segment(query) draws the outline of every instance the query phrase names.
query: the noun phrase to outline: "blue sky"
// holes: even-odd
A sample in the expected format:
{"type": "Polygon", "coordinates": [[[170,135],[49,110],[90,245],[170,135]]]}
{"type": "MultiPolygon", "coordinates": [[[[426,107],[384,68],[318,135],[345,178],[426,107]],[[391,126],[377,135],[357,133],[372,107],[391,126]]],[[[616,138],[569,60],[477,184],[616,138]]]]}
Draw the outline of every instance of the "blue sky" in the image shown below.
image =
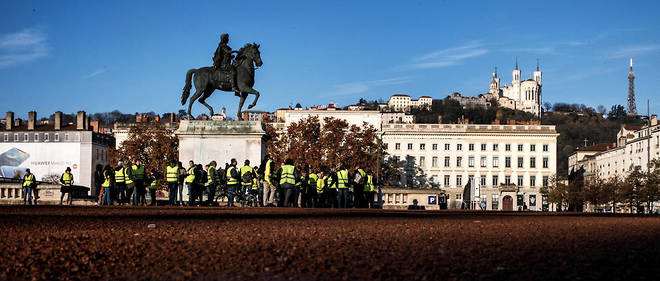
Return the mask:
{"type": "MultiPolygon", "coordinates": [[[[264,66],[257,71],[255,88],[262,93],[257,109],[270,111],[299,102],[304,105],[335,103],[344,105],[356,102],[361,97],[371,99],[386,98],[395,93],[442,98],[454,91],[474,95],[486,92],[494,66],[498,66],[502,84],[510,84],[516,55],[524,78],[530,76],[539,58],[544,77],[543,100],[550,102],[584,103],[592,106],[626,104],[628,57],[634,57],[638,109],[645,114],[647,99],[651,99],[651,112],[660,112],[660,16],[660,1],[417,1],[262,1],[3,1],[0,6],[0,105],[0,112],[11,110],[24,118],[29,110],[37,110],[40,117],[55,111],[73,112],[82,109],[88,112],[103,112],[117,109],[124,112],[175,112],[182,108],[180,98],[187,69],[209,65],[221,33],[230,32],[230,46],[237,48],[248,42],[260,43],[264,66]]],[[[234,115],[239,100],[231,94],[217,91],[208,101],[218,112],[223,105],[234,115]]],[[[193,114],[205,113],[207,109],[196,103],[193,114]]]]}

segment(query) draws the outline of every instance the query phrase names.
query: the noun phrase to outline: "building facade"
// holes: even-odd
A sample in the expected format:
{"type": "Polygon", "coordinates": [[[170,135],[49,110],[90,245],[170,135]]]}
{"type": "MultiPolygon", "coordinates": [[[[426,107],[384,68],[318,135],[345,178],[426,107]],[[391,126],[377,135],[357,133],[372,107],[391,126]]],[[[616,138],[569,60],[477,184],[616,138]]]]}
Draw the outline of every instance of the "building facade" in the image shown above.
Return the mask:
{"type": "Polygon", "coordinates": [[[391,157],[386,161],[399,161],[404,171],[398,184],[403,187],[413,188],[428,187],[442,189],[449,197],[448,208],[459,208],[467,201],[486,202],[488,210],[514,210],[525,205],[531,210],[541,210],[547,202],[540,192],[541,187],[547,185],[550,177],[556,173],[556,154],[557,134],[554,126],[546,125],[484,125],[462,124],[383,124],[382,137],[387,153],[391,157]],[[462,198],[464,189],[468,182],[479,188],[476,198],[467,199],[462,198]]]}
{"type": "Polygon", "coordinates": [[[9,178],[22,178],[26,169],[30,169],[38,181],[58,179],[67,167],[71,167],[74,178],[74,184],[91,188],[91,192],[95,192],[95,184],[93,175],[97,165],[104,166],[108,164],[108,148],[114,145],[114,138],[109,135],[93,132],[89,126],[89,120],[84,111],[78,111],[76,123],[72,124],[61,124],[62,112],[56,112],[54,124],[36,124],[36,112],[29,112],[28,122],[24,124],[15,120],[12,112],[8,112],[4,127],[0,131],[0,168],[2,172],[2,177],[9,178]]]}
{"type": "Polygon", "coordinates": [[[492,77],[489,88],[489,93],[498,99],[498,103],[504,104],[503,106],[514,109],[528,112],[540,117],[542,112],[542,74],[537,63],[537,69],[532,74],[532,78],[522,81],[521,78],[521,72],[518,68],[518,62],[512,72],[512,81],[511,85],[500,86],[500,79],[497,75],[497,70],[492,73],[492,77]]]}
{"type": "Polygon", "coordinates": [[[395,111],[400,112],[408,112],[412,108],[425,108],[430,109],[432,105],[432,98],[429,96],[422,96],[417,100],[412,99],[407,95],[397,94],[391,96],[387,104],[389,108],[395,111]]]}
{"type": "Polygon", "coordinates": [[[617,135],[617,142],[609,144],[604,148],[588,153],[578,150],[569,157],[569,172],[582,168],[585,170],[584,175],[587,179],[592,178],[609,179],[613,177],[625,178],[634,168],[639,168],[645,171],[653,160],[660,158],[660,125],[658,125],[657,116],[653,115],[650,121],[650,126],[637,127],[623,126],[617,135]]]}

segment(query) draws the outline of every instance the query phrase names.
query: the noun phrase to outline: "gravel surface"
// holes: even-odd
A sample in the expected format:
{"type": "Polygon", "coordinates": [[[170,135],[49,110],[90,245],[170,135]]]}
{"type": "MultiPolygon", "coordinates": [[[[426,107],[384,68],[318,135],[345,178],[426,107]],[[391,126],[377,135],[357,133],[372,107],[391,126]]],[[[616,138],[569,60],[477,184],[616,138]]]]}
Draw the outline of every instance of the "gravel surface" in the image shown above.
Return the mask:
{"type": "Polygon", "coordinates": [[[58,207],[41,206],[37,207],[0,207],[0,280],[473,280],[477,279],[500,280],[660,280],[660,217],[486,212],[406,211],[252,208],[206,208],[58,207]]]}

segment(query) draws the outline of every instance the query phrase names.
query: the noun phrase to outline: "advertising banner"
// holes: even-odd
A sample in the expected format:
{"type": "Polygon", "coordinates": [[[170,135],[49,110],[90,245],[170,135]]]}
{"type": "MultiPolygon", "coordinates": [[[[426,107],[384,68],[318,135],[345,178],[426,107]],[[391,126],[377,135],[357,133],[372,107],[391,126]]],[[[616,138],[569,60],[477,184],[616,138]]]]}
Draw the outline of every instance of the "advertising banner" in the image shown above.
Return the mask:
{"type": "Polygon", "coordinates": [[[79,182],[80,156],[80,143],[14,143],[8,144],[0,143],[0,176],[7,178],[22,178],[27,168],[29,168],[39,182],[45,178],[54,175],[58,177],[63,173],[67,167],[70,167],[74,176],[74,183],[79,182]]]}

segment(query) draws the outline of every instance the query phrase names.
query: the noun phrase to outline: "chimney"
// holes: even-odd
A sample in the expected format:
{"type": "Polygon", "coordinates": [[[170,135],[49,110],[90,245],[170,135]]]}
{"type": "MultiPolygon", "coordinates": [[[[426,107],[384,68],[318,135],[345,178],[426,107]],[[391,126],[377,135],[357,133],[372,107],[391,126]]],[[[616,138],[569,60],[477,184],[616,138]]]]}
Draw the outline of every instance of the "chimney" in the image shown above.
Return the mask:
{"type": "Polygon", "coordinates": [[[656,114],[652,114],[654,115],[651,115],[651,122],[650,120],[651,126],[654,126],[658,124],[658,116],[656,114]]]}
{"type": "Polygon", "coordinates": [[[54,130],[59,131],[61,128],[62,113],[61,111],[57,111],[56,113],[55,111],[54,124],[54,130]]]}
{"type": "Polygon", "coordinates": [[[175,115],[174,113],[170,113],[170,122],[173,123],[175,122],[175,115]]]}
{"type": "Polygon", "coordinates": [[[36,111],[30,111],[28,114],[28,122],[27,129],[30,130],[35,130],[36,115],[36,111]]]}
{"type": "Polygon", "coordinates": [[[85,130],[85,125],[86,113],[83,111],[79,111],[77,112],[76,125],[76,129],[79,130],[85,130]]]}
{"type": "Polygon", "coordinates": [[[90,130],[90,126],[91,118],[90,116],[86,116],[85,121],[85,130],[90,130]]]}
{"type": "Polygon", "coordinates": [[[23,120],[20,118],[16,118],[14,123],[14,127],[18,127],[22,125],[23,124],[23,120]]]}
{"type": "Polygon", "coordinates": [[[10,111],[8,111],[6,115],[6,121],[5,126],[6,124],[6,130],[12,130],[14,126],[14,113],[10,111]]]}
{"type": "Polygon", "coordinates": [[[89,121],[89,125],[91,130],[98,133],[99,131],[100,133],[99,128],[99,120],[92,120],[94,121],[89,121]]]}

